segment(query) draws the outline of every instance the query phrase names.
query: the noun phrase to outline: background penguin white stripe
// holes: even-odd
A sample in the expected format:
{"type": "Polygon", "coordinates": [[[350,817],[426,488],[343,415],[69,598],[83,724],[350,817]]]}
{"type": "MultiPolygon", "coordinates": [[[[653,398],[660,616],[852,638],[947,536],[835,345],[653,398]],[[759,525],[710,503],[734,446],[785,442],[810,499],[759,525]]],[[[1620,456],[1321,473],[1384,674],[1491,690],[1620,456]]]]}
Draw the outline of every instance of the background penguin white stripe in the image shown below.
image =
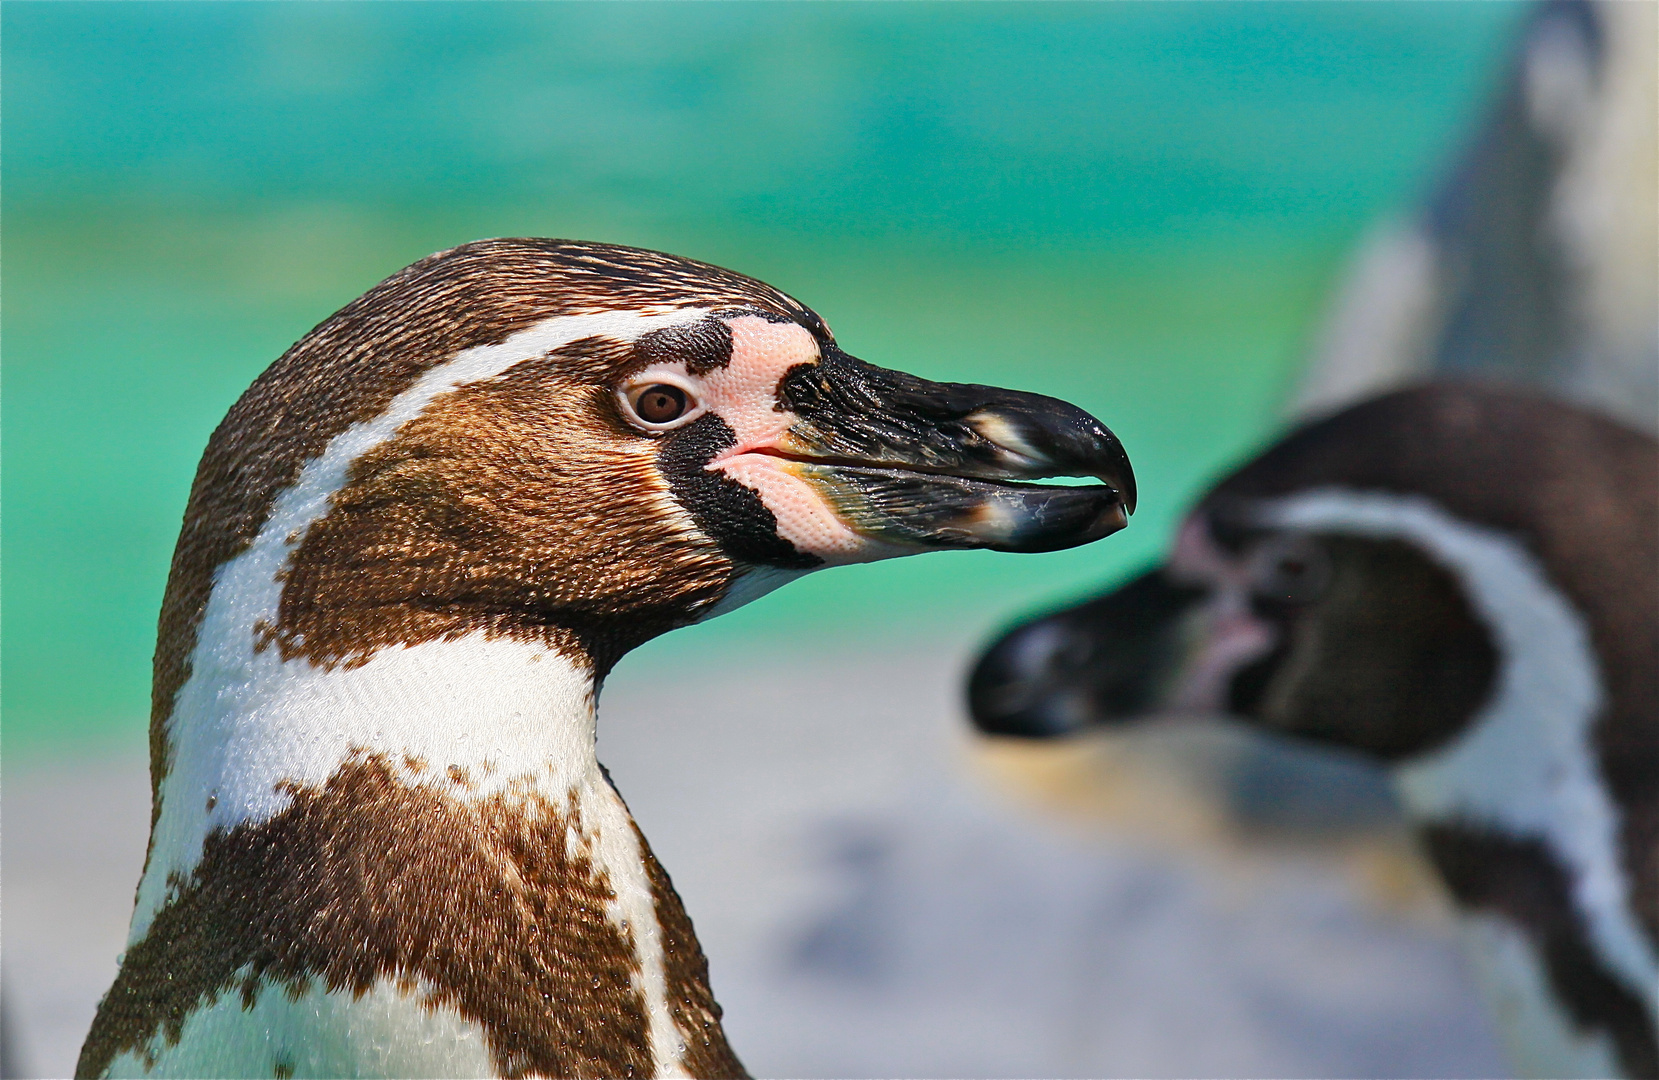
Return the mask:
{"type": "Polygon", "coordinates": [[[1455,573],[1470,601],[1499,643],[1500,667],[1495,691],[1488,705],[1449,745],[1395,769],[1395,783],[1410,813],[1421,818],[1490,826],[1518,837],[1541,837],[1571,874],[1573,898],[1601,958],[1651,1010],[1659,1011],[1659,960],[1628,905],[1633,890],[1619,853],[1620,818],[1606,790],[1590,734],[1605,701],[1600,674],[1584,621],[1535,560],[1514,538],[1452,518],[1426,498],[1329,489],[1284,498],[1265,509],[1263,517],[1274,525],[1407,540],[1455,573]]]}

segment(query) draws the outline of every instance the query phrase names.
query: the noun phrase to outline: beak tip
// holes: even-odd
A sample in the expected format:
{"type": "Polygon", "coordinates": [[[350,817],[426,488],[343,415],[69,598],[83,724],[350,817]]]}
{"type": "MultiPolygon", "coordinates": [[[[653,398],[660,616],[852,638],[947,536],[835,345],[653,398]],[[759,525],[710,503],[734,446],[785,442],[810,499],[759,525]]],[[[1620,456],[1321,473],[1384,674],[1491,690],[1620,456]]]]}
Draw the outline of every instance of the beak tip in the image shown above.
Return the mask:
{"type": "Polygon", "coordinates": [[[1133,474],[1125,461],[1125,467],[1121,475],[1121,483],[1114,483],[1126,517],[1134,514],[1137,507],[1137,488],[1133,474]]]}
{"type": "Polygon", "coordinates": [[[1120,507],[1125,517],[1132,516],[1137,508],[1137,488],[1135,480],[1126,457],[1122,457],[1120,468],[1104,470],[1096,476],[1112,489],[1116,496],[1120,507]]]}
{"type": "Polygon", "coordinates": [[[1126,516],[1134,513],[1137,506],[1137,486],[1132,464],[1122,442],[1111,429],[1094,417],[1077,409],[1085,420],[1083,427],[1083,445],[1074,449],[1075,461],[1092,466],[1092,475],[1111,486],[1118,496],[1126,516]]]}
{"type": "Polygon", "coordinates": [[[1137,484],[1132,465],[1126,451],[1116,436],[1112,435],[1111,440],[1117,459],[1117,467],[1113,470],[1115,479],[1112,481],[1119,490],[1126,514],[1133,515],[1137,505],[1137,484]]]}

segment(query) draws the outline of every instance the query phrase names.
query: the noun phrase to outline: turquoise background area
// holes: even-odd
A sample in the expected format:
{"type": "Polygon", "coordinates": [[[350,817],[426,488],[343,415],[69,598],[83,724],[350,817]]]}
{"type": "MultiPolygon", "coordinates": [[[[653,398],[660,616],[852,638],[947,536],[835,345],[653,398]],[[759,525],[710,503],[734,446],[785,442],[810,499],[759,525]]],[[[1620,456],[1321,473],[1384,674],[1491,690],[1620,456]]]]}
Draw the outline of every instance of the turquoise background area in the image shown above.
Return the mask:
{"type": "Polygon", "coordinates": [[[730,266],[784,288],[824,314],[849,352],[932,377],[993,382],[1065,396],[1094,411],[1122,436],[1140,476],[1142,507],[1128,530],[1094,547],[1045,556],[949,553],[816,575],[714,623],[652,643],[625,664],[679,650],[745,647],[887,648],[948,629],[954,640],[1122,574],[1156,554],[1183,504],[1221,469],[1267,437],[1342,257],[1378,215],[1410,206],[1481,112],[1522,8],[1511,4],[857,4],[9,3],[3,5],[4,189],[3,608],[5,749],[28,753],[140,738],[146,719],[154,618],[195,460],[211,429],[250,379],[303,332],[389,273],[431,251],[485,235],[550,235],[646,245],[730,266]]]}

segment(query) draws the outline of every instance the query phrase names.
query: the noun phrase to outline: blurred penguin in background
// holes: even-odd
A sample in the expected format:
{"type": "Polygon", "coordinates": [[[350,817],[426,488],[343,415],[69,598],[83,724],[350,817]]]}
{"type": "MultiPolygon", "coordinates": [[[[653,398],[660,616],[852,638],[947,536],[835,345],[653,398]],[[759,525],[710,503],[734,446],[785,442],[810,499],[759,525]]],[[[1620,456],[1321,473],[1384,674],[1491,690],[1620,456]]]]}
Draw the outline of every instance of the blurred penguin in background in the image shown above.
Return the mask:
{"type": "MultiPolygon", "coordinates": [[[[1229,819],[1233,834],[1362,832],[1378,823],[1378,790],[1387,790],[1452,901],[1515,1068],[1530,1076],[1659,1076],[1659,503],[1659,255],[1655,56],[1659,7],[1651,3],[1545,3],[1525,25],[1501,100],[1455,168],[1412,220],[1381,227],[1359,254],[1291,406],[1298,428],[1212,489],[1185,519],[1166,562],[1097,599],[1020,625],[988,649],[970,680],[973,722],[984,734],[1091,746],[1102,784],[1139,770],[1209,805],[1185,815],[1229,819]]],[[[1080,786],[1079,771],[1025,769],[1025,781],[1080,786]]]]}
{"type": "Polygon", "coordinates": [[[1656,61],[1659,6],[1649,2],[1553,2],[1540,5],[1522,35],[1502,97],[1456,167],[1411,221],[1384,223],[1363,247],[1329,317],[1307,373],[1291,402],[1295,416],[1321,414],[1392,388],[1429,379],[1478,379],[1534,388],[1599,410],[1652,434],[1659,426],[1659,137],[1656,133],[1656,61]]]}

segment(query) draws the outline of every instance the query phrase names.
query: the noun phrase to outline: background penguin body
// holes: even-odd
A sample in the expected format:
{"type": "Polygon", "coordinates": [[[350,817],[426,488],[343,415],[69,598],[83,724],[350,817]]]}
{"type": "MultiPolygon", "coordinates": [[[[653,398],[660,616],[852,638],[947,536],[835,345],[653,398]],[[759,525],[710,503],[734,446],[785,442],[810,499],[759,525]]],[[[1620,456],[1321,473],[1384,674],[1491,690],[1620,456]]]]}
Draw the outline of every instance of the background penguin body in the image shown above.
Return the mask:
{"type": "MultiPolygon", "coordinates": [[[[1379,603],[1370,626],[1322,624],[1317,634],[1387,643],[1395,670],[1416,670],[1415,681],[1354,667],[1352,654],[1302,652],[1312,688],[1351,713],[1348,727],[1313,725],[1287,740],[1278,721],[1248,727],[1218,717],[1223,709],[1282,714],[1261,660],[1230,689],[1228,680],[1261,643],[1236,619],[1183,701],[1169,700],[1172,659],[1205,631],[1175,617],[1216,585],[1169,578],[1162,567],[1072,611],[1027,626],[997,645],[974,679],[974,710],[981,727],[1047,736],[1144,709],[1161,695],[1181,713],[1092,729],[1063,764],[1027,743],[987,739],[982,755],[1020,790],[1075,806],[1109,807],[1104,816],[1137,830],[1169,835],[1184,821],[1208,822],[1199,841],[1207,855],[1229,845],[1244,858],[1262,838],[1305,845],[1375,835],[1388,847],[1388,787],[1420,826],[1437,816],[1412,812],[1410,794],[1432,808],[1449,770],[1409,772],[1402,762],[1465,723],[1496,684],[1503,650],[1458,576],[1399,530],[1468,529],[1539,573],[1512,575],[1497,593],[1532,583],[1562,634],[1584,636],[1597,679],[1579,690],[1606,698],[1592,725],[1599,782],[1617,818],[1627,890],[1562,870],[1556,854],[1494,840],[1490,831],[1424,827],[1422,848],[1475,927],[1477,964],[1519,1069],[1537,1075],[1653,1074],[1651,949],[1659,896],[1654,893],[1654,670],[1652,442],[1636,433],[1659,431],[1659,284],[1654,5],[1549,0],[1522,26],[1495,106],[1414,212],[1380,224],[1356,255],[1285,407],[1293,421],[1330,418],[1289,437],[1212,490],[1173,548],[1237,584],[1283,557],[1305,556],[1314,575],[1390,579],[1417,607],[1379,603]],[[1254,535],[1221,510],[1284,499],[1304,495],[1302,529],[1353,517],[1329,551],[1296,540],[1252,549],[1254,564],[1226,545],[1254,535]],[[1051,686],[1044,711],[1018,708],[1012,683],[988,691],[986,677],[995,658],[1026,671],[1043,662],[1092,670],[1091,688],[1051,686]],[[1574,904],[1600,889],[1641,932],[1605,935],[1597,954],[1574,904]],[[1093,616],[1092,638],[1059,654],[1060,622],[1093,616]],[[1128,779],[1155,795],[1107,797],[1128,779]],[[1406,708],[1378,682],[1417,691],[1406,708]],[[1528,395],[1482,391],[1480,385],[1519,387],[1528,395]]],[[[1289,596],[1312,586],[1282,579],[1289,596]]]]}

